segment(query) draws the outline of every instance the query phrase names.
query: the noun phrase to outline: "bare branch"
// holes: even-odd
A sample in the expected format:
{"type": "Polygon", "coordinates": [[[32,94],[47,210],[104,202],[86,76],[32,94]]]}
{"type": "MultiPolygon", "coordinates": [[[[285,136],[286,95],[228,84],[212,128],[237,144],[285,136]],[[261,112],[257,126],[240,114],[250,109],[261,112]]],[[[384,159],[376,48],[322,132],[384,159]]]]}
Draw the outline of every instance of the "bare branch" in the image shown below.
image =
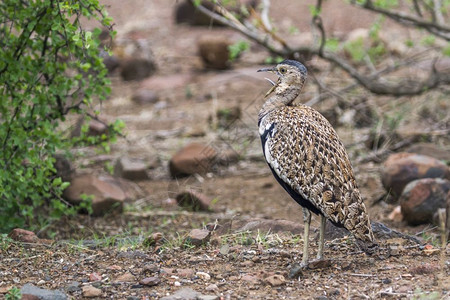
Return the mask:
{"type": "MultiPolygon", "coordinates": [[[[239,32],[251,40],[265,47],[270,53],[284,57],[297,59],[306,57],[317,56],[335,65],[350,75],[358,83],[373,94],[400,96],[417,95],[442,85],[450,84],[450,73],[438,72],[433,66],[430,71],[428,78],[421,80],[417,80],[405,79],[399,82],[386,82],[377,77],[383,72],[374,71],[371,75],[364,75],[354,67],[347,61],[333,53],[324,50],[324,46],[326,39],[325,31],[322,25],[320,17],[315,19],[314,23],[320,31],[321,35],[321,43],[318,49],[307,46],[294,49],[290,48],[285,41],[277,36],[272,32],[268,33],[273,39],[269,39],[267,34],[252,30],[244,25],[223,7],[219,5],[215,5],[213,11],[201,5],[196,7],[203,13],[207,15],[216,21],[230,27],[239,32]],[[276,45],[271,42],[276,42],[281,45],[276,45]]],[[[428,22],[400,12],[396,13],[374,7],[370,1],[367,1],[363,4],[356,4],[373,11],[413,22],[417,26],[427,28],[434,30],[448,31],[450,34],[450,29],[446,26],[428,22]]],[[[320,10],[321,0],[318,0],[317,6],[320,10]]],[[[263,31],[267,32],[267,28],[263,25],[263,31]]]]}
{"type": "Polygon", "coordinates": [[[381,8],[374,6],[370,0],[366,0],[363,4],[355,1],[351,1],[352,5],[358,6],[371,11],[379,13],[388,17],[395,21],[408,26],[415,27],[420,27],[448,41],[450,40],[450,27],[446,25],[435,22],[431,22],[424,19],[413,16],[400,11],[393,11],[386,9],[381,8]]]}

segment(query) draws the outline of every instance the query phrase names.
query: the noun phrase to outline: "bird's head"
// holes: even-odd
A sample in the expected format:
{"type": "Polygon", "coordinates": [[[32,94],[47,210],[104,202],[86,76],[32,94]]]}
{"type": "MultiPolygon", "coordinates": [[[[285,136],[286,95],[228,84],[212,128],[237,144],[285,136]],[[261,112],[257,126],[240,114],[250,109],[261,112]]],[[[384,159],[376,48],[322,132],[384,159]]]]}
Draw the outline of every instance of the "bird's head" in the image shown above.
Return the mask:
{"type": "Polygon", "coordinates": [[[300,91],[305,83],[307,76],[307,70],[305,66],[301,63],[297,61],[293,60],[285,60],[271,68],[264,68],[257,71],[260,72],[269,72],[278,75],[278,79],[276,83],[271,80],[266,78],[273,86],[266,95],[266,96],[270,94],[274,91],[281,93],[292,90],[292,89],[300,91]]]}

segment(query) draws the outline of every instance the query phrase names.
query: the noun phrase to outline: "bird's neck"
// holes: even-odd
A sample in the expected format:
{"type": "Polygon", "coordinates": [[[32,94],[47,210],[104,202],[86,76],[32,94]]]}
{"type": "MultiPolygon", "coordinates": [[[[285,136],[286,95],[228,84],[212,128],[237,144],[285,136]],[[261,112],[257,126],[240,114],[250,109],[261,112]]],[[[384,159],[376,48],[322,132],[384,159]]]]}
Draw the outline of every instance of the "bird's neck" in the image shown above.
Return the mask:
{"type": "Polygon", "coordinates": [[[292,105],[293,102],[297,97],[300,93],[302,86],[296,86],[279,83],[270,90],[265,96],[266,100],[261,109],[259,113],[259,120],[260,120],[269,113],[275,110],[282,108],[282,107],[292,105]]]}

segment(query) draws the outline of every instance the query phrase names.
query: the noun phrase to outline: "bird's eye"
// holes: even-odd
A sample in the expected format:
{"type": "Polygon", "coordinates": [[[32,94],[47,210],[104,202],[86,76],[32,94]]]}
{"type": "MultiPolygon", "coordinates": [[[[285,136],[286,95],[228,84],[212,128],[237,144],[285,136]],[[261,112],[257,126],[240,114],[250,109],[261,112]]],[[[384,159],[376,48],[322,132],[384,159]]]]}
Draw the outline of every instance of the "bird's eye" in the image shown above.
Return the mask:
{"type": "Polygon", "coordinates": [[[279,71],[281,74],[285,74],[287,72],[286,68],[282,67],[279,69],[279,71]]]}

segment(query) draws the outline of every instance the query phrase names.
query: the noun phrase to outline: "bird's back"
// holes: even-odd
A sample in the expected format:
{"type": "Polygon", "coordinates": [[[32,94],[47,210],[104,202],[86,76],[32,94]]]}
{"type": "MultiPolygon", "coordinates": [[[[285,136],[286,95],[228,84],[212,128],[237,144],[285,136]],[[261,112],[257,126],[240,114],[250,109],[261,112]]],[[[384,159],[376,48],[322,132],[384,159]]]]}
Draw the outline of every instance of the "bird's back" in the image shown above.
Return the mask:
{"type": "Polygon", "coordinates": [[[366,208],[363,202],[353,174],[352,167],[345,149],[336,132],[328,121],[317,111],[307,106],[299,105],[297,106],[281,106],[261,117],[259,121],[259,127],[265,158],[276,178],[289,194],[301,205],[318,214],[322,214],[335,224],[346,228],[359,240],[373,242],[374,240],[366,208]]]}

